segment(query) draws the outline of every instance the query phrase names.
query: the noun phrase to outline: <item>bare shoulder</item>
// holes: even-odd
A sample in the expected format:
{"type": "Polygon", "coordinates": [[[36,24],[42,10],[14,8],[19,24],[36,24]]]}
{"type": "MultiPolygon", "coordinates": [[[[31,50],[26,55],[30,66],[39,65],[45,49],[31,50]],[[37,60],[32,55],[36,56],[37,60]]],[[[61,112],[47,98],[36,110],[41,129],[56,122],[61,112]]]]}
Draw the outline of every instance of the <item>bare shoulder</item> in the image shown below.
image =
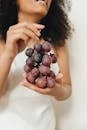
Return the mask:
{"type": "Polygon", "coordinates": [[[5,42],[2,40],[0,40],[0,55],[3,53],[5,45],[5,42]]]}
{"type": "Polygon", "coordinates": [[[64,56],[68,56],[68,48],[65,44],[64,46],[58,47],[55,48],[56,52],[59,58],[60,57],[63,55],[64,56]]]}

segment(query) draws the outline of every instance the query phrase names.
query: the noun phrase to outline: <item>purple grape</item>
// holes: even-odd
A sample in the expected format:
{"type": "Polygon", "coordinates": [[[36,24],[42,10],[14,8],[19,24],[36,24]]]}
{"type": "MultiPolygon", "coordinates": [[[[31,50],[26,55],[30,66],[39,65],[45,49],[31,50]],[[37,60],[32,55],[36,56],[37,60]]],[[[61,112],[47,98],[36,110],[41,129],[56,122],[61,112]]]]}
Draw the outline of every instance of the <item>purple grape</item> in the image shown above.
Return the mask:
{"type": "Polygon", "coordinates": [[[47,54],[43,56],[42,60],[42,64],[46,66],[50,66],[51,62],[51,56],[47,54]]]}
{"type": "Polygon", "coordinates": [[[32,68],[34,64],[33,58],[32,57],[28,57],[27,61],[26,59],[26,64],[30,67],[32,68]]]}
{"type": "Polygon", "coordinates": [[[38,52],[41,52],[42,50],[42,45],[37,43],[37,44],[34,45],[34,49],[38,52]]]}
{"type": "Polygon", "coordinates": [[[42,49],[46,52],[52,51],[51,50],[51,45],[47,40],[46,42],[42,44],[42,49]]]}
{"type": "Polygon", "coordinates": [[[52,71],[50,71],[50,78],[51,76],[54,80],[56,77],[56,76],[54,72],[52,71]]]}
{"type": "Polygon", "coordinates": [[[46,76],[48,76],[50,73],[50,68],[49,67],[44,65],[40,65],[39,68],[40,73],[46,76]]]}
{"type": "Polygon", "coordinates": [[[39,53],[33,53],[32,57],[34,61],[35,62],[40,63],[42,60],[42,55],[39,53]]]}
{"type": "Polygon", "coordinates": [[[47,81],[46,76],[41,76],[43,77],[38,77],[35,81],[36,85],[41,88],[46,88],[47,86],[47,81]]]}
{"type": "Polygon", "coordinates": [[[57,61],[57,59],[55,55],[54,54],[50,54],[52,61],[52,63],[56,63],[57,61]]]}
{"type": "Polygon", "coordinates": [[[47,87],[51,88],[55,87],[55,79],[54,79],[51,77],[47,77],[47,87]]]}
{"type": "Polygon", "coordinates": [[[30,72],[32,68],[30,68],[26,63],[24,66],[24,70],[26,73],[30,72]]]}
{"type": "Polygon", "coordinates": [[[31,57],[34,51],[34,49],[32,48],[28,48],[25,52],[26,56],[27,56],[31,57]]]}
{"type": "Polygon", "coordinates": [[[36,80],[35,76],[34,78],[31,72],[29,72],[28,74],[27,72],[26,80],[29,82],[34,84],[35,82],[35,78],[36,80]]]}
{"type": "Polygon", "coordinates": [[[39,69],[35,67],[36,68],[33,68],[31,72],[33,77],[37,78],[39,75],[39,69]]]}

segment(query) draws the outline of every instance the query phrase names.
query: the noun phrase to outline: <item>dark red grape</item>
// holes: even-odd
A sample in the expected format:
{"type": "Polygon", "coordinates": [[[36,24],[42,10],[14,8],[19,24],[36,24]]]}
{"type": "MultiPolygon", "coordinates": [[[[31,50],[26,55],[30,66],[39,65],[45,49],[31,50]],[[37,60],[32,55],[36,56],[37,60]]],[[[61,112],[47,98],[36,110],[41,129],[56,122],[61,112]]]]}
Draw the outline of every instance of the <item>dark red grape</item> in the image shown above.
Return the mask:
{"type": "Polygon", "coordinates": [[[51,56],[47,54],[43,56],[42,60],[42,64],[46,66],[50,66],[51,62],[51,56]]]}
{"type": "Polygon", "coordinates": [[[27,61],[26,59],[26,64],[30,67],[32,68],[34,64],[33,58],[32,57],[28,57],[27,61]]]}
{"type": "Polygon", "coordinates": [[[52,71],[50,71],[50,77],[51,77],[55,79],[56,77],[55,73],[52,71]]]}
{"type": "Polygon", "coordinates": [[[53,88],[54,86],[55,88],[55,79],[54,79],[51,77],[47,77],[47,87],[53,88]]]}
{"type": "Polygon", "coordinates": [[[34,84],[35,83],[35,79],[37,78],[33,77],[33,76],[31,72],[27,73],[26,80],[27,78],[27,81],[34,84]]]}
{"type": "Polygon", "coordinates": [[[30,67],[26,64],[24,66],[24,70],[26,73],[30,72],[32,68],[30,67]]]}
{"type": "Polygon", "coordinates": [[[47,86],[47,81],[46,76],[41,76],[43,77],[38,77],[35,81],[36,85],[41,88],[46,88],[47,86]]]}
{"type": "Polygon", "coordinates": [[[39,75],[39,69],[35,67],[36,68],[33,68],[31,72],[33,77],[37,78],[39,75]]]}
{"type": "Polygon", "coordinates": [[[51,44],[47,41],[42,44],[42,48],[45,52],[49,52],[51,49],[51,44]]]}
{"type": "Polygon", "coordinates": [[[52,61],[52,63],[56,63],[57,61],[57,59],[55,55],[54,54],[50,54],[52,61]]]}
{"type": "Polygon", "coordinates": [[[32,55],[34,51],[34,49],[32,48],[28,48],[25,52],[26,56],[32,56],[32,55]]]}
{"type": "Polygon", "coordinates": [[[37,44],[34,45],[34,49],[38,52],[41,52],[42,50],[42,45],[37,43],[37,44]]]}
{"type": "Polygon", "coordinates": [[[35,62],[40,63],[42,60],[42,55],[39,53],[33,53],[32,57],[34,61],[35,62]]]}
{"type": "Polygon", "coordinates": [[[40,65],[39,68],[40,73],[46,76],[50,74],[50,68],[49,67],[44,65],[40,65]]]}

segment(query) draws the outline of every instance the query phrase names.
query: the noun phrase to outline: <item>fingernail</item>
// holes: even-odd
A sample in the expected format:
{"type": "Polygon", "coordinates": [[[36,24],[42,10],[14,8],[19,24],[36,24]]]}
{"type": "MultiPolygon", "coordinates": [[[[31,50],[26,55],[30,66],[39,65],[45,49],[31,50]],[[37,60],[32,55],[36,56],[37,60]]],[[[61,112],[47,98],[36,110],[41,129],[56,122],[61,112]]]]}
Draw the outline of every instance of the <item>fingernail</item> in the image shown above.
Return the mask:
{"type": "Polygon", "coordinates": [[[59,75],[62,79],[63,75],[61,72],[59,75]]]}
{"type": "Polygon", "coordinates": [[[37,32],[37,35],[40,36],[42,34],[39,32],[37,32]]]}

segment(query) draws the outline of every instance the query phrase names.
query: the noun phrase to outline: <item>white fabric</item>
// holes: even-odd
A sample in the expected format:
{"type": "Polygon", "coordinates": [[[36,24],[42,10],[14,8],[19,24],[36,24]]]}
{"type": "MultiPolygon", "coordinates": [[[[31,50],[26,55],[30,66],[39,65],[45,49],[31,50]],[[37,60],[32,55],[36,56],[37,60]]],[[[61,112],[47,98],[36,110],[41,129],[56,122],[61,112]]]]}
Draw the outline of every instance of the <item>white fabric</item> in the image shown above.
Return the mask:
{"type": "MultiPolygon", "coordinates": [[[[25,63],[26,58],[28,58],[25,55],[25,49],[23,52],[17,55],[11,67],[11,71],[10,71],[7,83],[8,88],[7,92],[3,97],[1,100],[0,105],[0,130],[20,130],[18,129],[25,130],[55,130],[56,123],[54,110],[52,104],[52,102],[50,96],[40,94],[23,86],[20,86],[19,84],[22,80],[23,79],[22,75],[23,71],[23,67],[25,63]]],[[[57,64],[52,65],[52,66],[56,74],[58,72],[58,68],[57,64]],[[56,65],[56,70],[55,68],[56,65]]]]}

